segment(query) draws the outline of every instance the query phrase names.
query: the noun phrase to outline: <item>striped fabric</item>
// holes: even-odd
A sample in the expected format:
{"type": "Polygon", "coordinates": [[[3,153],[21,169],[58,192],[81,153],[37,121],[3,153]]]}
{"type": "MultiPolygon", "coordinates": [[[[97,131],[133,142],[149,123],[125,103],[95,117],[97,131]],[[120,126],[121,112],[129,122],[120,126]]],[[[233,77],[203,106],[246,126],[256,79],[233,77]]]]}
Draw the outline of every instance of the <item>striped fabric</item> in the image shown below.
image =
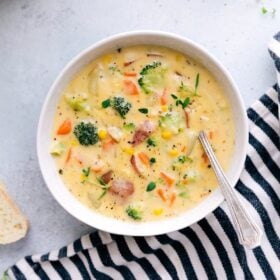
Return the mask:
{"type": "MultiPolygon", "coordinates": [[[[276,84],[247,111],[250,124],[249,147],[244,170],[236,187],[246,208],[261,227],[264,233],[261,246],[251,250],[247,249],[240,245],[227,208],[224,203],[206,218],[191,226],[178,231],[163,235],[151,237],[130,237],[120,236],[98,231],[82,237],[66,247],[43,255],[37,255],[25,257],[8,270],[8,276],[12,279],[139,279],[262,279],[280,279],[280,157],[279,126],[279,107],[280,89],[276,84]]],[[[280,59],[277,63],[277,49],[271,49],[270,53],[275,60],[277,69],[280,70],[280,59]]]]}

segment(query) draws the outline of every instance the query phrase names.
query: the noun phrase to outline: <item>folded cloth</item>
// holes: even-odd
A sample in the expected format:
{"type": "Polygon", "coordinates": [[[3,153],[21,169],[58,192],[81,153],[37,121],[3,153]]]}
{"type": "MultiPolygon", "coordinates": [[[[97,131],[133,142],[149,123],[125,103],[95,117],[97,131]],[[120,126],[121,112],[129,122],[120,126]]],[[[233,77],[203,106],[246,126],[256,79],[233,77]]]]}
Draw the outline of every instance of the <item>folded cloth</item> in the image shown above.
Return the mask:
{"type": "MultiPolygon", "coordinates": [[[[236,188],[246,208],[262,229],[264,233],[260,246],[252,250],[248,250],[239,244],[237,235],[232,223],[226,204],[224,203],[204,219],[191,226],[175,232],[158,236],[148,237],[133,237],[119,236],[99,231],[84,236],[67,246],[43,255],[35,255],[26,257],[7,270],[8,276],[12,279],[139,279],[263,279],[280,279],[280,159],[279,128],[279,106],[280,90],[277,84],[271,88],[247,111],[250,131],[248,152],[244,169],[236,188]]],[[[276,67],[280,73],[280,45],[277,41],[280,37],[278,33],[271,45],[270,53],[275,61],[276,67]]]]}

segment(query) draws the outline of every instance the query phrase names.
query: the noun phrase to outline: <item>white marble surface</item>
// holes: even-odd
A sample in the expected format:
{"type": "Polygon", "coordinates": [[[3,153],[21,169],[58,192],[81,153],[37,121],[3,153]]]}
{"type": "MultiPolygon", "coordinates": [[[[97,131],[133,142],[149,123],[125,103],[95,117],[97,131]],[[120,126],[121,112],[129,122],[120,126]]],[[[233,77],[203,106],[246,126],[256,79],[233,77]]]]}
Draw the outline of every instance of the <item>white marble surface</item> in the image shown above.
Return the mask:
{"type": "Polygon", "coordinates": [[[54,200],[46,188],[41,176],[36,155],[35,139],[39,114],[43,101],[52,82],[64,65],[76,54],[89,45],[109,35],[124,31],[139,29],[157,29],[177,33],[192,39],[203,45],[218,58],[229,69],[239,86],[247,107],[276,81],[272,63],[267,51],[267,43],[271,36],[280,29],[280,2],[276,0],[264,0],[266,7],[277,8],[276,17],[261,14],[262,2],[253,0],[222,0],[209,1],[203,0],[151,1],[115,0],[85,0],[81,1],[69,0],[0,0],[0,142],[0,176],[5,182],[10,193],[30,220],[31,228],[27,238],[15,244],[0,247],[0,273],[19,259],[28,254],[44,252],[65,245],[91,229],[66,213],[54,200]]]}

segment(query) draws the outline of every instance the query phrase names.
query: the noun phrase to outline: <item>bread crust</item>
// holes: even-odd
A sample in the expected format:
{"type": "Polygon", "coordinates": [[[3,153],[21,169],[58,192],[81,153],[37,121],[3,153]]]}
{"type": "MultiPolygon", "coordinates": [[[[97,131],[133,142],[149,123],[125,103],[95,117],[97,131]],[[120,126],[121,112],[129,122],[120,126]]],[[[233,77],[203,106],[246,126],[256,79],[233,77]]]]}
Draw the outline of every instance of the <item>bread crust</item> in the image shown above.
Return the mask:
{"type": "MultiPolygon", "coordinates": [[[[1,236],[1,233],[3,233],[4,233],[5,228],[5,224],[0,227],[0,243],[1,245],[12,243],[17,241],[25,237],[29,229],[29,222],[28,220],[20,210],[16,204],[9,195],[6,190],[6,189],[1,181],[0,184],[0,202],[2,201],[6,203],[7,207],[9,207],[13,217],[17,220],[21,222],[14,225],[13,224],[13,228],[14,232],[9,233],[9,236],[5,235],[1,236]],[[4,226],[2,232],[1,232],[2,227],[3,226],[4,226]]],[[[12,225],[15,221],[9,221],[12,225]]],[[[8,228],[11,225],[7,225],[8,228]]],[[[1,217],[1,212],[0,215],[1,217]]]]}

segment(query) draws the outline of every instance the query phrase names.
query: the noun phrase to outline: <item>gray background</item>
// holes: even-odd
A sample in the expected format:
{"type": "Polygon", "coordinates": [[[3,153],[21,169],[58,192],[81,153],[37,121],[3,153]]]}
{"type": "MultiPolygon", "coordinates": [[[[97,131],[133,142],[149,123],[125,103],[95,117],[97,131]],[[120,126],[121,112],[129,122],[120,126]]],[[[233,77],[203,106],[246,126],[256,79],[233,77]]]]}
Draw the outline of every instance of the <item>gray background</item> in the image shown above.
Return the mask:
{"type": "Polygon", "coordinates": [[[0,176],[7,186],[10,193],[30,220],[31,228],[27,238],[11,245],[0,246],[0,273],[9,266],[25,255],[44,252],[65,245],[91,229],[66,213],[54,200],[45,186],[38,165],[36,154],[36,131],[40,110],[49,87],[59,72],[69,60],[80,51],[91,44],[109,35],[125,31],[139,29],[154,29],[174,32],[194,40],[204,46],[219,59],[230,70],[242,93],[246,106],[248,106],[276,81],[272,62],[267,52],[267,43],[273,34],[280,30],[280,0],[264,0],[266,7],[278,9],[275,17],[261,14],[262,1],[252,0],[241,1],[219,0],[164,1],[102,0],[97,1],[83,0],[35,0],[31,1],[0,0],[0,160],[0,176]]]}

